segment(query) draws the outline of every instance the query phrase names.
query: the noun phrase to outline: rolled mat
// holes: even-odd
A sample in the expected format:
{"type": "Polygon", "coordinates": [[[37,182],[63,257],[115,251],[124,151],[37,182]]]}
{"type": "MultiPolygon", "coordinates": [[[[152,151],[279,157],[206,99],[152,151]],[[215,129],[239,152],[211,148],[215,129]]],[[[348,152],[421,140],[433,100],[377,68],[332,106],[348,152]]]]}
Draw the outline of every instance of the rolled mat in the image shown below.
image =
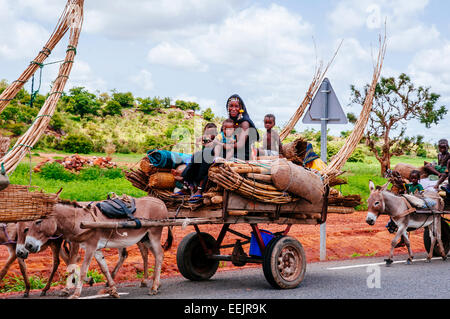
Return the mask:
{"type": "Polygon", "coordinates": [[[156,167],[161,168],[167,168],[171,169],[175,168],[178,164],[189,164],[193,155],[174,152],[163,150],[151,150],[147,152],[147,156],[151,164],[156,167]]]}
{"type": "Polygon", "coordinates": [[[322,196],[323,197],[325,188],[320,176],[302,167],[284,159],[281,159],[273,164],[272,163],[271,175],[273,183],[278,190],[291,193],[305,199],[310,202],[318,202],[322,196]]]}

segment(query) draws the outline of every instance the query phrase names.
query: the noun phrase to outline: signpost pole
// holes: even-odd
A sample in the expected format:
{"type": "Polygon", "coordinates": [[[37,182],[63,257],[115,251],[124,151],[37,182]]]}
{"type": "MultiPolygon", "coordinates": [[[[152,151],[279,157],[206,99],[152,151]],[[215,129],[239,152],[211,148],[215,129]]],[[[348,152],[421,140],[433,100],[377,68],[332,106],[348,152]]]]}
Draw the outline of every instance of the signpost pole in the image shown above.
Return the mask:
{"type": "MultiPolygon", "coordinates": [[[[319,90],[311,102],[311,104],[302,121],[305,124],[321,124],[321,160],[327,164],[327,125],[336,124],[347,124],[348,121],[334,90],[329,80],[325,78],[322,83],[319,90]]],[[[320,260],[322,261],[326,259],[326,223],[320,224],[320,260]]]]}
{"type": "MultiPolygon", "coordinates": [[[[323,90],[320,92],[325,95],[323,110],[323,116],[321,119],[321,160],[327,163],[327,134],[328,112],[328,99],[330,91],[328,86],[328,82],[324,82],[323,90]]],[[[320,260],[323,261],[326,259],[326,222],[320,225],[320,260]]]]}

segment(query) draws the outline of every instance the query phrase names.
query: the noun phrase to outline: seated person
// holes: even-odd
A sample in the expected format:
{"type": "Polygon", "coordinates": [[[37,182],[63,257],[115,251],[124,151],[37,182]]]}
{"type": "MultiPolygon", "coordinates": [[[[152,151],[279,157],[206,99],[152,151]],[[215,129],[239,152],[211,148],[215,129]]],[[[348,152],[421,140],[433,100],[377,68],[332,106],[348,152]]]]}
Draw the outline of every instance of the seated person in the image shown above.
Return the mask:
{"type": "Polygon", "coordinates": [[[215,139],[217,135],[217,126],[213,123],[208,123],[204,128],[201,140],[202,146],[202,150],[193,154],[191,161],[184,170],[181,175],[181,177],[176,180],[182,180],[190,188],[193,193],[191,197],[188,201],[192,203],[201,201],[203,197],[202,194],[208,180],[208,171],[214,160],[214,155],[215,139]]]}
{"type": "Polygon", "coordinates": [[[417,192],[423,192],[424,190],[423,186],[419,183],[420,177],[420,172],[417,170],[412,170],[409,177],[410,184],[405,184],[405,188],[408,194],[412,194],[413,195],[417,192]]]}
{"type": "Polygon", "coordinates": [[[221,157],[228,160],[232,158],[234,154],[234,144],[236,143],[235,128],[234,121],[230,119],[226,119],[222,124],[221,132],[218,136],[218,140],[215,145],[214,154],[217,157],[221,157]]]}
{"type": "Polygon", "coordinates": [[[432,164],[428,163],[423,167],[429,174],[433,174],[439,176],[439,179],[434,189],[438,190],[440,185],[443,183],[448,176],[448,171],[450,164],[450,157],[448,139],[441,139],[438,143],[438,148],[440,153],[438,155],[438,161],[437,165],[432,164]]]}
{"type": "Polygon", "coordinates": [[[258,149],[258,156],[276,156],[283,155],[283,150],[282,145],[279,134],[272,128],[275,126],[275,116],[272,114],[267,114],[264,118],[264,125],[266,129],[266,132],[263,137],[263,147],[258,149]]]}

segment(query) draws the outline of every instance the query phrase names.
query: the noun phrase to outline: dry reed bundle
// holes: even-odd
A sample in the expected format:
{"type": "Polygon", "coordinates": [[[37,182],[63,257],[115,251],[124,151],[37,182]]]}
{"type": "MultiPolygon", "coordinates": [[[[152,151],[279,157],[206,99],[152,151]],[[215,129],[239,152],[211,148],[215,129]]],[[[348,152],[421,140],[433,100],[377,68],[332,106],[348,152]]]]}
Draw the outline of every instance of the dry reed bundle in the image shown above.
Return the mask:
{"type": "Polygon", "coordinates": [[[283,145],[283,154],[285,158],[291,161],[296,164],[303,166],[303,164],[304,158],[306,154],[307,144],[308,142],[303,138],[299,138],[294,141],[288,144],[283,145]]]}
{"type": "Polygon", "coordinates": [[[4,111],[3,110],[22,88],[24,84],[28,81],[49,56],[54,48],[72,25],[74,16],[78,14],[79,8],[82,8],[84,0],[69,0],[66,5],[62,14],[60,17],[56,26],[48,41],[43,48],[18,79],[12,83],[4,90],[0,96],[0,112],[4,111]]]}
{"type": "MultiPolygon", "coordinates": [[[[48,49],[53,48],[69,28],[70,30],[69,43],[64,62],[60,66],[58,75],[54,82],[50,93],[35,120],[31,126],[24,135],[20,137],[14,146],[1,160],[8,174],[14,170],[26,154],[32,149],[46,129],[55,111],[57,103],[63,91],[73,65],[82,24],[83,20],[83,8],[84,0],[69,0],[61,17],[57,27],[52,35],[48,49]]],[[[8,99],[15,96],[18,90],[23,86],[23,82],[14,82],[11,86],[6,89],[0,97],[2,99],[8,99]],[[19,88],[15,86],[21,84],[19,88]]],[[[28,80],[37,66],[32,63],[23,76],[18,80],[22,81],[28,80]]],[[[41,51],[39,55],[40,59],[45,59],[47,52],[41,51]]],[[[5,108],[6,104],[0,104],[0,112],[5,108]]],[[[42,63],[38,60],[33,62],[42,63]]],[[[0,101],[0,102],[9,102],[7,101],[0,101]]]]}
{"type": "Polygon", "coordinates": [[[0,137],[0,158],[4,156],[7,152],[9,150],[10,144],[10,138],[8,137],[0,137]]]}
{"type": "Polygon", "coordinates": [[[362,204],[361,200],[361,196],[356,194],[357,195],[353,195],[343,196],[342,195],[336,196],[330,195],[328,198],[328,204],[331,206],[355,207],[362,204]]]}
{"type": "Polygon", "coordinates": [[[11,222],[30,221],[45,217],[47,215],[53,212],[53,209],[58,200],[58,196],[55,194],[46,194],[42,192],[32,192],[30,187],[21,185],[10,185],[5,189],[0,192],[0,222],[11,222]]]}
{"type": "MultiPolygon", "coordinates": [[[[280,204],[293,202],[299,199],[288,194],[289,193],[279,191],[275,186],[268,184],[260,183],[255,180],[249,179],[242,176],[228,163],[222,163],[218,164],[214,164],[209,171],[209,177],[211,181],[226,189],[237,193],[247,198],[264,202],[280,204]]],[[[255,165],[246,164],[253,167],[255,165]]]]}
{"type": "Polygon", "coordinates": [[[374,66],[374,70],[371,85],[367,93],[361,113],[356,123],[353,131],[347,139],[345,144],[333,158],[328,166],[321,172],[324,176],[326,175],[328,180],[331,180],[342,173],[340,171],[353,152],[363,136],[372,108],[373,100],[375,91],[381,72],[386,51],[386,32],[384,38],[379,40],[380,45],[376,65],[374,66]]]}
{"type": "Polygon", "coordinates": [[[142,170],[138,169],[137,170],[131,169],[128,171],[124,172],[126,179],[130,181],[133,186],[144,191],[148,191],[148,182],[149,178],[147,174],[145,174],[142,170]]]}
{"type": "Polygon", "coordinates": [[[282,142],[287,136],[288,136],[302,116],[307,107],[312,100],[313,97],[319,88],[329,68],[333,62],[342,44],[342,40],[338,48],[330,61],[327,65],[323,71],[323,65],[322,61],[316,69],[314,74],[313,79],[303,100],[298,108],[294,114],[290,119],[288,123],[283,129],[280,134],[280,138],[282,142]]]}

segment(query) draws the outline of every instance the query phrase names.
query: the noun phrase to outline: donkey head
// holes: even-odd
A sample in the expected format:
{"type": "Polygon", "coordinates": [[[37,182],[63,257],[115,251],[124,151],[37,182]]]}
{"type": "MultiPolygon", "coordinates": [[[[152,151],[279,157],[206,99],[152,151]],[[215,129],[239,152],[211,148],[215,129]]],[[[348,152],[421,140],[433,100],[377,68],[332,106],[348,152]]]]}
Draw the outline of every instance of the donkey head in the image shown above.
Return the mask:
{"type": "Polygon", "coordinates": [[[17,230],[16,255],[20,258],[25,259],[29,256],[28,255],[29,251],[25,248],[25,243],[29,228],[32,224],[34,222],[28,221],[24,222],[19,222],[16,224],[17,230]]]}
{"type": "Polygon", "coordinates": [[[389,182],[381,187],[375,187],[375,185],[370,179],[369,183],[370,195],[368,199],[368,213],[366,218],[366,222],[370,225],[374,225],[379,215],[384,212],[386,207],[382,192],[386,190],[389,182]]]}
{"type": "Polygon", "coordinates": [[[25,243],[25,248],[30,252],[34,253],[38,252],[43,245],[53,236],[55,235],[57,228],[57,223],[55,218],[49,215],[48,217],[34,221],[29,227],[26,238],[25,243]]]}

